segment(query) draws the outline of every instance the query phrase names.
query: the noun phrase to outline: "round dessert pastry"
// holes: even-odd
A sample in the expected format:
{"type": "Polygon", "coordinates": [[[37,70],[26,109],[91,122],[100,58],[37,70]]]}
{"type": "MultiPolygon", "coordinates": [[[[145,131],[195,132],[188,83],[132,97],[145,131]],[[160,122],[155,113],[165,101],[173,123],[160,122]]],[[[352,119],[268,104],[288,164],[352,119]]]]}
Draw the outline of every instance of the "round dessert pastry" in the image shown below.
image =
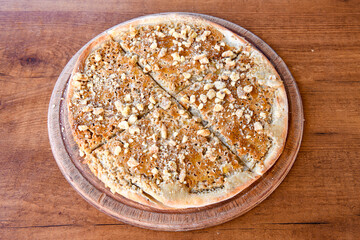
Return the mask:
{"type": "Polygon", "coordinates": [[[78,59],[70,80],[67,99],[70,123],[74,138],[91,171],[113,192],[143,204],[165,209],[198,207],[219,202],[232,197],[249,186],[275,163],[284,148],[288,125],[288,109],[286,93],[283,83],[275,69],[265,56],[243,38],[221,26],[198,17],[178,14],[169,14],[162,16],[151,16],[116,26],[97,38],[87,46],[78,59]]]}

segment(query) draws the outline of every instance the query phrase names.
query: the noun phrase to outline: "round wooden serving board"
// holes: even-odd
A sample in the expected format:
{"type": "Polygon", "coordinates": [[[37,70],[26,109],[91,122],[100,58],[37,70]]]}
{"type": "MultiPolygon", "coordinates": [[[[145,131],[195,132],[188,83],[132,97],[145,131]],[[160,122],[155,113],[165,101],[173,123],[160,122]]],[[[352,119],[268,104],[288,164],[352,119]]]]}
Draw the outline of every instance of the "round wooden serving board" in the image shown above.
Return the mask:
{"type": "Polygon", "coordinates": [[[181,231],[199,229],[220,224],[235,218],[247,212],[261,202],[273,192],[286,176],[294,162],[300,146],[303,132],[303,123],[304,119],[302,101],[295,81],[286,65],[282,60],[268,45],[255,35],[243,28],[225,20],[205,15],[185,13],[180,14],[199,16],[224,26],[241,36],[258,48],[274,65],[284,82],[288,98],[289,108],[289,127],[286,145],[282,154],[273,167],[248,188],[231,199],[205,207],[174,210],[161,210],[145,206],[127,199],[117,194],[111,193],[90,171],[86,165],[82,163],[83,159],[79,155],[78,147],[74,141],[67,118],[66,96],[68,82],[76,60],[83,49],[73,56],[60,75],[54,88],[50,102],[48,116],[48,126],[50,142],[54,156],[59,167],[64,176],[80,195],[99,210],[123,222],[137,226],[156,230],[181,231]]]}

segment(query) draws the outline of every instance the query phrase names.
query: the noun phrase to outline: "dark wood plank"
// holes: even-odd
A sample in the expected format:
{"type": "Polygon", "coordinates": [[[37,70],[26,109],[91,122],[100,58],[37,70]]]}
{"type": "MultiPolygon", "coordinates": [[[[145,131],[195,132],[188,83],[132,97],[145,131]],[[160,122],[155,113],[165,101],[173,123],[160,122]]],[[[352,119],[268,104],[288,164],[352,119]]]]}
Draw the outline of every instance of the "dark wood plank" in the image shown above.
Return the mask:
{"type": "Polygon", "coordinates": [[[0,235],[2,239],[61,239],[65,238],[82,239],[140,238],[157,239],[228,239],[232,237],[258,239],[356,239],[360,232],[359,174],[360,162],[360,109],[360,73],[358,67],[360,59],[360,6],[359,1],[276,1],[210,1],[113,1],[8,1],[0,2],[0,178],[0,235]],[[54,84],[62,69],[73,54],[90,39],[106,29],[123,21],[139,16],[160,11],[189,11],[209,14],[229,20],[255,33],[271,46],[285,60],[298,84],[303,100],[306,121],[303,143],[294,166],[285,180],[273,194],[260,205],[243,216],[220,226],[187,233],[168,233],[145,230],[122,224],[91,207],[70,187],[58,169],[51,153],[47,133],[47,107],[54,84]]]}

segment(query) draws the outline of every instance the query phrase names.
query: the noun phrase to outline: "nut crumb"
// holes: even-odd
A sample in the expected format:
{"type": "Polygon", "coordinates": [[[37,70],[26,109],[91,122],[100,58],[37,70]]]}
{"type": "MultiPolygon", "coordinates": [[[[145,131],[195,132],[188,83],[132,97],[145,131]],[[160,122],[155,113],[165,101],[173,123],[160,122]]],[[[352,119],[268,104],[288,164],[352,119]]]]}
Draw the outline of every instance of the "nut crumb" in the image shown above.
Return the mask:
{"type": "Polygon", "coordinates": [[[223,100],[225,97],[225,93],[221,91],[219,91],[216,93],[216,97],[223,100]]]}
{"type": "Polygon", "coordinates": [[[201,129],[203,130],[198,130],[197,133],[198,135],[206,137],[210,135],[211,132],[207,129],[201,129]]]}
{"type": "Polygon", "coordinates": [[[208,90],[212,88],[213,88],[214,85],[209,83],[208,83],[204,85],[204,90],[208,90]]]}
{"type": "Polygon", "coordinates": [[[238,72],[232,72],[230,76],[230,78],[232,81],[236,81],[241,78],[240,77],[240,76],[238,72]]]}
{"type": "Polygon", "coordinates": [[[158,43],[154,42],[150,45],[150,48],[154,50],[155,49],[157,48],[157,44],[158,43]]]}
{"type": "Polygon", "coordinates": [[[176,147],[176,142],[174,140],[170,139],[169,141],[169,145],[174,147],[175,145],[176,147]]]}
{"type": "Polygon", "coordinates": [[[221,103],[223,100],[219,98],[215,98],[215,103],[221,103]]]}
{"type": "Polygon", "coordinates": [[[214,107],[214,111],[217,112],[219,112],[223,110],[223,106],[219,104],[216,104],[214,107]]]}
{"type": "Polygon", "coordinates": [[[118,125],[118,126],[120,129],[124,129],[125,130],[129,128],[129,125],[127,121],[121,121],[118,125]]]}
{"type": "Polygon", "coordinates": [[[144,105],[140,103],[141,104],[137,104],[136,107],[139,111],[145,110],[144,109],[144,105]]]}
{"type": "Polygon", "coordinates": [[[167,49],[165,48],[161,48],[161,49],[158,55],[159,58],[164,57],[166,55],[167,49]]]}
{"type": "Polygon", "coordinates": [[[255,131],[259,131],[263,130],[263,127],[261,123],[259,122],[255,122],[254,125],[254,129],[255,131]]]}
{"type": "Polygon", "coordinates": [[[159,171],[158,170],[157,168],[153,168],[151,171],[153,175],[157,175],[159,171]]]}
{"type": "Polygon", "coordinates": [[[211,89],[207,92],[207,96],[210,100],[213,99],[216,95],[216,94],[215,90],[211,89]]]}
{"type": "Polygon", "coordinates": [[[200,100],[205,104],[207,101],[207,96],[203,94],[200,95],[200,100]]]}
{"type": "Polygon", "coordinates": [[[98,115],[102,113],[103,111],[104,113],[104,109],[102,108],[94,108],[93,110],[93,114],[98,115]]]}
{"type": "Polygon", "coordinates": [[[137,126],[132,126],[129,128],[129,132],[132,136],[133,135],[136,133],[140,133],[140,128],[137,126]]]}
{"type": "Polygon", "coordinates": [[[127,165],[130,167],[135,167],[139,165],[139,162],[137,161],[132,157],[131,156],[127,162],[127,165]]]}
{"type": "Polygon", "coordinates": [[[186,72],[184,73],[183,74],[184,78],[186,79],[190,79],[191,78],[191,74],[186,72]]]}
{"type": "Polygon", "coordinates": [[[182,96],[180,100],[180,101],[185,103],[189,103],[189,100],[187,96],[182,96]]]}
{"type": "Polygon", "coordinates": [[[249,85],[248,85],[243,88],[244,92],[249,93],[253,90],[253,87],[249,85]]]}
{"type": "Polygon", "coordinates": [[[201,58],[199,61],[201,64],[208,64],[209,62],[208,58],[206,57],[201,58]]]}
{"type": "Polygon", "coordinates": [[[216,81],[214,84],[215,88],[219,90],[220,90],[224,88],[225,88],[226,84],[225,83],[220,81],[216,81]]]}
{"type": "Polygon", "coordinates": [[[240,118],[240,116],[241,118],[243,114],[243,110],[239,109],[237,111],[236,109],[236,113],[235,111],[236,116],[240,118]]]}
{"type": "Polygon", "coordinates": [[[79,153],[80,157],[84,157],[85,155],[85,153],[81,150],[79,150],[79,153]]]}
{"type": "Polygon", "coordinates": [[[88,126],[84,125],[79,125],[78,128],[80,131],[84,131],[88,129],[88,126]]]}
{"type": "Polygon", "coordinates": [[[167,137],[167,130],[165,125],[161,125],[160,134],[161,132],[161,137],[164,139],[168,138],[167,137]]]}
{"type": "Polygon", "coordinates": [[[124,101],[129,102],[131,102],[132,98],[131,100],[131,95],[130,94],[126,94],[124,98],[124,101]]]}
{"type": "Polygon", "coordinates": [[[151,95],[149,99],[150,103],[155,104],[156,104],[156,101],[154,97],[152,96],[151,95]]]}
{"type": "Polygon", "coordinates": [[[233,58],[235,55],[231,50],[227,50],[229,51],[226,51],[222,53],[222,57],[228,57],[233,58]]]}
{"type": "Polygon", "coordinates": [[[138,119],[136,115],[131,115],[128,120],[128,123],[131,125],[133,125],[138,119]]]}
{"type": "Polygon", "coordinates": [[[114,150],[114,155],[116,155],[116,156],[120,154],[121,150],[121,147],[120,146],[116,146],[114,150]]]}

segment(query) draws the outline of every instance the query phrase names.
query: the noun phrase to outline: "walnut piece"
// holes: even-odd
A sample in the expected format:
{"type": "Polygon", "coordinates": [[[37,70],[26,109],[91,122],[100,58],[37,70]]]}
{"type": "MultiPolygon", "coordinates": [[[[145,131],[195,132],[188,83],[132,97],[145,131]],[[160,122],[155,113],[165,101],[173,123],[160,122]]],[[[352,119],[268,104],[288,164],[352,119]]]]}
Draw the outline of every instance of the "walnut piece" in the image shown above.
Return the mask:
{"type": "Polygon", "coordinates": [[[243,88],[244,92],[249,93],[253,90],[253,87],[249,85],[248,85],[243,88]]]}
{"type": "Polygon", "coordinates": [[[128,120],[128,123],[131,125],[133,125],[138,119],[136,115],[131,115],[128,120]]]}
{"type": "Polygon", "coordinates": [[[207,96],[203,94],[200,95],[200,100],[205,104],[207,101],[207,96]]]}
{"type": "Polygon", "coordinates": [[[208,129],[201,129],[203,130],[198,130],[197,133],[199,135],[205,137],[209,136],[211,133],[208,129]]]}
{"type": "Polygon", "coordinates": [[[204,90],[208,90],[212,88],[213,88],[214,85],[210,83],[208,83],[204,85],[204,90]]]}
{"type": "Polygon", "coordinates": [[[118,125],[118,126],[120,129],[124,129],[125,130],[129,128],[129,125],[127,121],[121,121],[118,125]]]}
{"type": "Polygon", "coordinates": [[[120,154],[121,150],[121,147],[120,146],[116,146],[114,150],[114,155],[116,155],[116,156],[120,154]]]}
{"type": "Polygon", "coordinates": [[[167,137],[167,130],[165,125],[161,125],[160,134],[161,132],[161,137],[164,139],[168,138],[167,137]]]}
{"type": "Polygon", "coordinates": [[[216,112],[219,112],[223,110],[223,106],[219,104],[217,104],[215,105],[213,110],[216,112]]]}
{"type": "Polygon", "coordinates": [[[84,131],[88,129],[88,126],[84,125],[79,125],[78,128],[80,131],[84,131]]]}
{"type": "Polygon", "coordinates": [[[254,125],[254,129],[255,131],[259,131],[263,130],[263,127],[261,123],[259,122],[255,122],[254,125]]]}
{"type": "Polygon", "coordinates": [[[214,84],[215,88],[219,90],[223,89],[223,87],[224,89],[226,85],[225,82],[220,81],[216,81],[214,84]]]}
{"type": "Polygon", "coordinates": [[[130,167],[135,167],[139,165],[139,162],[137,161],[132,157],[131,156],[127,162],[127,165],[130,167]]]}
{"type": "Polygon", "coordinates": [[[213,99],[216,95],[216,94],[215,90],[211,89],[207,92],[207,96],[210,100],[213,99]]]}

